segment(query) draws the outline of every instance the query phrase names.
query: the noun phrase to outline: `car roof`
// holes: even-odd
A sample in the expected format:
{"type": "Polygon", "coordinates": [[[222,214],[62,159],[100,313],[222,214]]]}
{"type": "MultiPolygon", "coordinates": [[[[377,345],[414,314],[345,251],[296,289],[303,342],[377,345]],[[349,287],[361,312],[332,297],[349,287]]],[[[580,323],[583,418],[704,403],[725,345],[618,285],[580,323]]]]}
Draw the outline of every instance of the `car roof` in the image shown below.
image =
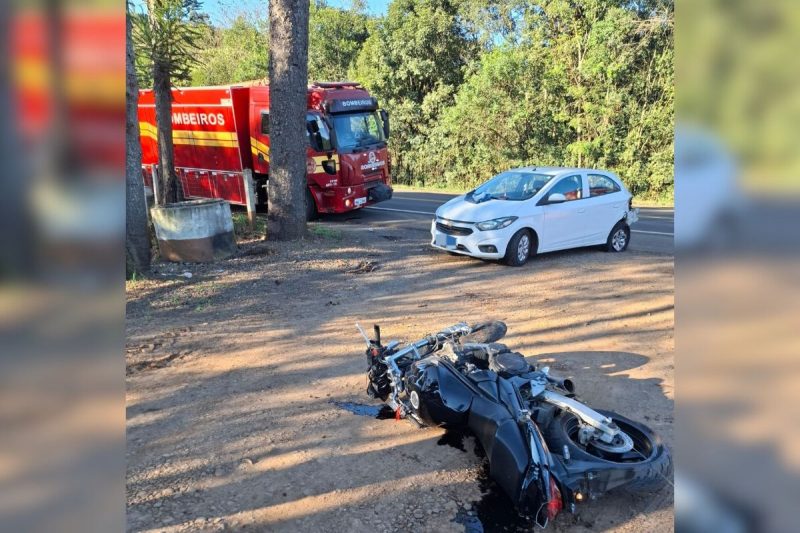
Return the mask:
{"type": "Polygon", "coordinates": [[[564,173],[575,172],[598,172],[606,174],[614,174],[613,172],[601,169],[572,167],[544,167],[529,166],[525,167],[521,167],[509,169],[511,171],[526,171],[552,175],[556,175],[564,173]]]}

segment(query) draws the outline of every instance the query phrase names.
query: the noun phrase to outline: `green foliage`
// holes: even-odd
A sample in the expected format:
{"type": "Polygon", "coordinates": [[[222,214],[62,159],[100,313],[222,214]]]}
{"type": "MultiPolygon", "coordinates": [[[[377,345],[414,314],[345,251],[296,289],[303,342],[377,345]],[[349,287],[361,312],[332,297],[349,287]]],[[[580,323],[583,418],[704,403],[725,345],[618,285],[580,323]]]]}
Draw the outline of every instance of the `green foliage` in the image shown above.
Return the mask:
{"type": "MultiPolygon", "coordinates": [[[[193,85],[218,85],[265,79],[268,71],[269,49],[269,26],[265,11],[264,17],[240,14],[226,27],[202,27],[200,50],[197,63],[193,70],[191,78],[193,85]]],[[[310,6],[309,37],[309,80],[345,80],[369,34],[372,21],[364,12],[364,4],[356,1],[349,10],[330,7],[322,0],[314,0],[310,6]]]]}
{"type": "Polygon", "coordinates": [[[194,64],[201,28],[207,24],[207,16],[201,13],[199,0],[147,0],[145,9],[134,15],[133,37],[137,54],[135,62],[140,89],[153,86],[154,69],[158,68],[168,72],[172,83],[177,84],[191,80],[191,70],[194,64]]]}
{"type": "MultiPolygon", "coordinates": [[[[490,43],[484,40],[480,56],[468,66],[466,77],[454,93],[454,100],[442,96],[439,84],[410,106],[408,97],[383,100],[393,113],[395,133],[392,144],[396,164],[394,178],[401,183],[470,188],[506,168],[523,165],[547,165],[600,167],[617,171],[634,194],[653,199],[671,199],[673,194],[673,14],[671,2],[634,10],[629,2],[609,0],[553,0],[535,9],[513,11],[506,32],[498,31],[498,11],[484,5],[478,13],[490,17],[491,29],[502,38],[490,43]]],[[[363,76],[379,94],[388,87],[397,93],[403,82],[374,68],[379,80],[363,76]]],[[[449,33],[441,36],[442,41],[452,37],[449,33]]],[[[372,52],[366,46],[362,55],[372,52]]]]}
{"type": "Polygon", "coordinates": [[[339,240],[342,238],[342,234],[341,230],[317,224],[310,226],[310,233],[316,236],[326,239],[339,240]]]}
{"type": "Polygon", "coordinates": [[[370,32],[370,19],[364,12],[364,3],[354,2],[351,8],[347,10],[329,7],[323,0],[318,0],[310,5],[308,77],[312,81],[328,81],[345,80],[370,32]]]}
{"type": "Polygon", "coordinates": [[[248,217],[246,213],[239,212],[235,212],[231,214],[234,227],[234,233],[237,241],[259,240],[263,238],[266,233],[266,219],[263,217],[257,217],[253,228],[250,227],[248,217]]]}
{"type": "Polygon", "coordinates": [[[453,101],[453,96],[463,81],[466,68],[478,57],[479,48],[477,41],[460,22],[459,9],[461,2],[454,0],[395,0],[390,4],[387,17],[378,23],[365,43],[350,76],[366,85],[392,114],[392,145],[394,170],[404,179],[410,176],[415,163],[412,155],[425,147],[431,126],[453,101]]]}
{"type": "MultiPolygon", "coordinates": [[[[323,0],[311,0],[310,16],[309,80],[354,80],[363,83],[392,115],[392,173],[396,183],[464,189],[475,185],[501,170],[520,165],[570,165],[607,168],[617,172],[636,195],[643,199],[669,200],[673,197],[674,0],[552,0],[534,5],[526,0],[392,0],[385,18],[366,15],[363,1],[357,0],[347,9],[332,7],[323,0]]],[[[210,27],[195,8],[194,19],[185,12],[189,0],[162,0],[184,5],[183,17],[198,34],[198,62],[190,74],[194,85],[218,85],[266,78],[268,64],[268,22],[265,15],[238,16],[227,27],[210,27]]]]}
{"type": "Polygon", "coordinates": [[[240,14],[228,28],[207,28],[203,33],[201,51],[198,55],[198,62],[192,73],[192,84],[197,85],[219,85],[261,79],[267,77],[267,70],[269,51],[268,23],[266,19],[252,20],[240,14]]]}

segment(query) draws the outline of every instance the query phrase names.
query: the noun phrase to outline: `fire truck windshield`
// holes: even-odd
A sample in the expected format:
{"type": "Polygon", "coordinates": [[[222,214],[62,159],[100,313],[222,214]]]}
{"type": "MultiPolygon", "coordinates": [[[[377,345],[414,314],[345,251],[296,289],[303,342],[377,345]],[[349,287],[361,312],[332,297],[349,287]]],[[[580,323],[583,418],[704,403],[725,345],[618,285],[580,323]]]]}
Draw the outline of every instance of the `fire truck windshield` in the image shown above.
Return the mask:
{"type": "Polygon", "coordinates": [[[377,112],[360,112],[349,114],[337,114],[332,116],[333,126],[335,133],[336,143],[338,150],[355,150],[359,148],[385,142],[382,125],[379,116],[377,112]]]}

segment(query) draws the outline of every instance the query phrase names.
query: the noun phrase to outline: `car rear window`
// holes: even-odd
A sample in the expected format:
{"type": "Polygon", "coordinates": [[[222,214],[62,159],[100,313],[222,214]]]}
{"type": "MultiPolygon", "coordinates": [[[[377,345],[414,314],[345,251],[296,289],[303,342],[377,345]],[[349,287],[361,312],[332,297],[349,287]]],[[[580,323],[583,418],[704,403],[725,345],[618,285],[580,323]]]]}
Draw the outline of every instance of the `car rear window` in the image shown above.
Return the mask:
{"type": "Polygon", "coordinates": [[[621,190],[618,184],[613,180],[607,176],[594,174],[589,174],[588,178],[590,193],[590,197],[600,196],[620,191],[621,190]]]}

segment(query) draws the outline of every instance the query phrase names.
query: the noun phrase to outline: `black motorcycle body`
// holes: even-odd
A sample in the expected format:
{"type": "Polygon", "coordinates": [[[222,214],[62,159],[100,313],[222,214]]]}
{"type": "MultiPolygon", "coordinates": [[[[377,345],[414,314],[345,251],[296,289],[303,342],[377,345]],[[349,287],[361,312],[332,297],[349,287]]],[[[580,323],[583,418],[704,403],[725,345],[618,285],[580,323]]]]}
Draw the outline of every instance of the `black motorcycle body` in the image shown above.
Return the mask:
{"type": "Polygon", "coordinates": [[[551,377],[547,369],[537,369],[526,361],[523,356],[495,343],[505,332],[505,324],[492,323],[493,333],[481,343],[463,343],[469,336],[487,329],[486,325],[469,326],[458,324],[404,348],[395,342],[383,347],[378,326],[374,340],[367,339],[368,393],[387,402],[401,415],[424,425],[469,429],[486,452],[491,476],[522,513],[531,515],[543,528],[563,507],[575,511],[575,504],[621,486],[644,489],[660,485],[671,470],[671,459],[660,439],[644,426],[614,413],[593,410],[575,400],[573,382],[551,377]]]}

